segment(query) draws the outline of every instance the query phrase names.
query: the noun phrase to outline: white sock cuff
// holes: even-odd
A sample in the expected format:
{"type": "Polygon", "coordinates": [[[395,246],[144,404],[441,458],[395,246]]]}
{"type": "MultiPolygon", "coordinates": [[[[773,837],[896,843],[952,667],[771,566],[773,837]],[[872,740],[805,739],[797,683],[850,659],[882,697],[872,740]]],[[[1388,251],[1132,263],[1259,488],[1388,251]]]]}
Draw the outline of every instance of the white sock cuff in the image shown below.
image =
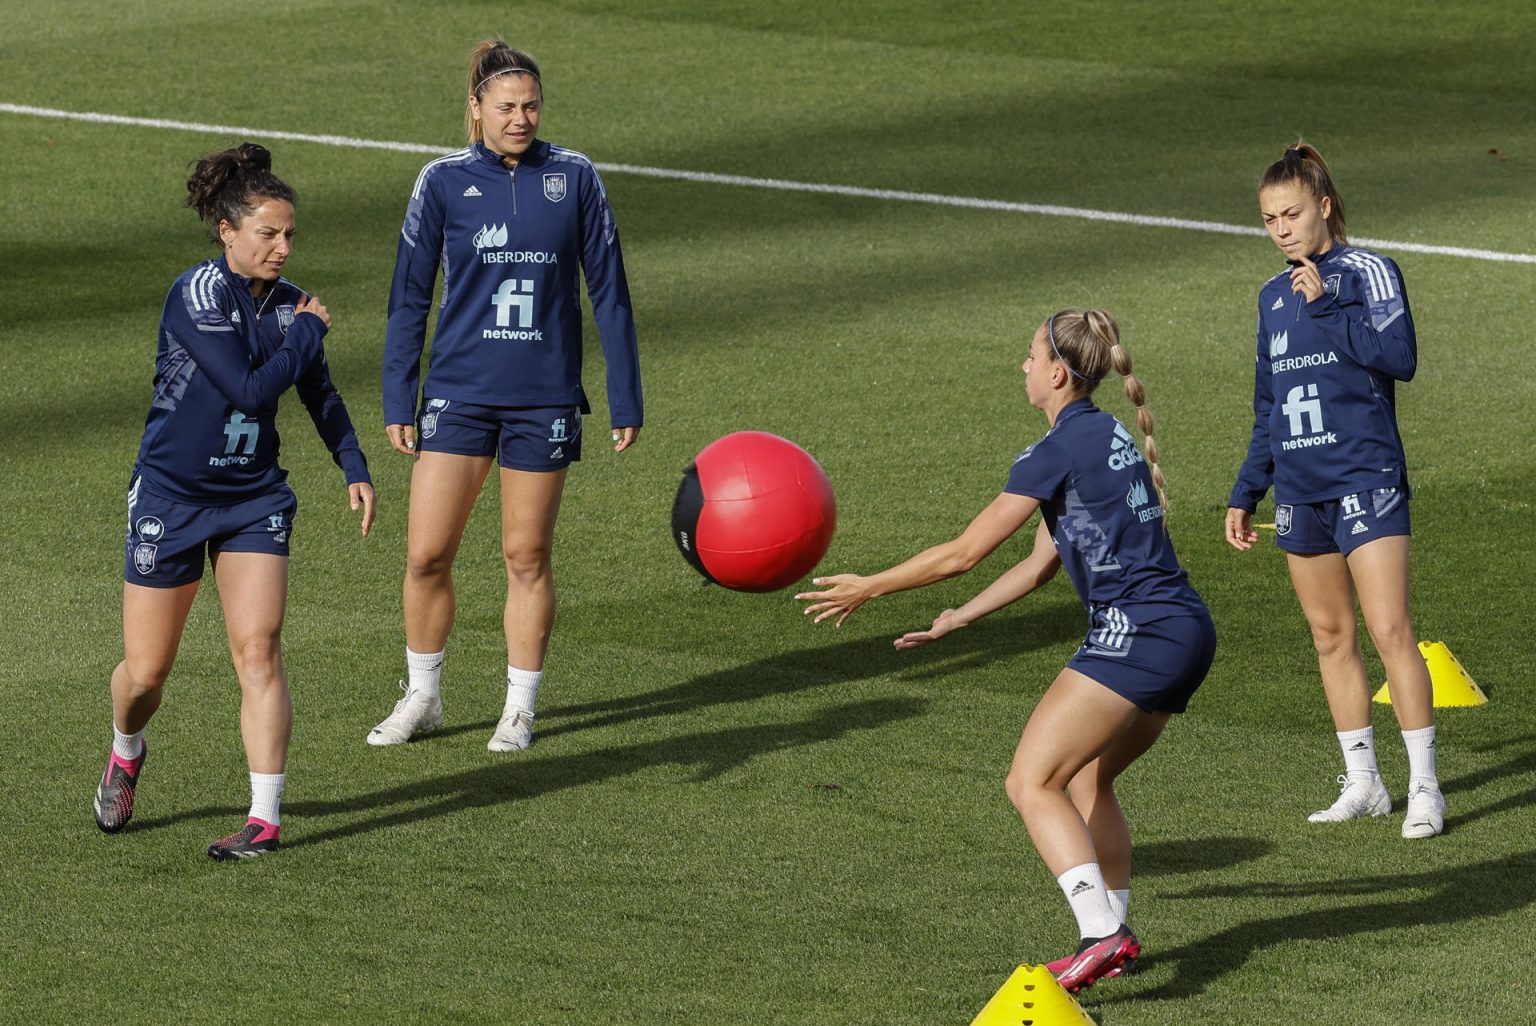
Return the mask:
{"type": "Polygon", "coordinates": [[[542,680],[543,670],[532,671],[520,669],[507,664],[507,685],[506,707],[524,709],[532,712],[535,707],[537,692],[542,680]]]}
{"type": "Polygon", "coordinates": [[[1413,730],[1406,730],[1400,731],[1405,742],[1412,742],[1422,740],[1430,740],[1435,739],[1436,725],[1432,724],[1426,727],[1413,730]]]}
{"type": "Polygon", "coordinates": [[[444,658],[445,650],[434,653],[418,653],[412,650],[407,645],[406,652],[406,659],[408,668],[422,670],[435,670],[440,668],[444,658]]]}
{"type": "Polygon", "coordinates": [[[122,733],[113,723],[113,752],[121,758],[130,760],[138,758],[142,754],[144,729],[132,735],[122,733]]]}
{"type": "Polygon", "coordinates": [[[250,772],[252,799],[249,815],[275,825],[280,825],[280,806],[286,779],[286,773],[268,774],[250,772]]]}
{"type": "Polygon", "coordinates": [[[1367,727],[1351,731],[1336,731],[1336,735],[1341,744],[1361,740],[1373,743],[1374,737],[1374,726],[1367,727]]]}

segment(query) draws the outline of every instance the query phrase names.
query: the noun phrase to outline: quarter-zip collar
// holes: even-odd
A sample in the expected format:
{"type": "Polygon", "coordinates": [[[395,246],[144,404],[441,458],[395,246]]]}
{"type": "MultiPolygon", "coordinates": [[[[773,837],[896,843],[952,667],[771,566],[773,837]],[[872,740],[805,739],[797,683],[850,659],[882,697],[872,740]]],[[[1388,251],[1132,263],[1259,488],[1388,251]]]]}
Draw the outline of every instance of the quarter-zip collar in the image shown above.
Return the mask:
{"type": "Polygon", "coordinates": [[[483,141],[472,144],[473,153],[478,161],[505,171],[511,171],[525,167],[536,167],[541,166],[548,161],[549,144],[540,139],[535,139],[517,162],[514,169],[504,164],[502,156],[485,145],[483,141]]]}

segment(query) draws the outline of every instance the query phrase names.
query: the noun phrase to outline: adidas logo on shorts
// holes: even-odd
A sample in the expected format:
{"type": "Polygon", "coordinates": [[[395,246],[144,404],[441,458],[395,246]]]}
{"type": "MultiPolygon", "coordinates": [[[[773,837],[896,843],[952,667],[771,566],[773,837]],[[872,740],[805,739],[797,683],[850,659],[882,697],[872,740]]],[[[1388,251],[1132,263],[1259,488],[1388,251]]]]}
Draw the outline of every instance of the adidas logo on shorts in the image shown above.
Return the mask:
{"type": "Polygon", "coordinates": [[[1368,528],[1363,521],[1357,521],[1351,531],[1351,535],[1357,535],[1363,533],[1368,533],[1368,528]]]}

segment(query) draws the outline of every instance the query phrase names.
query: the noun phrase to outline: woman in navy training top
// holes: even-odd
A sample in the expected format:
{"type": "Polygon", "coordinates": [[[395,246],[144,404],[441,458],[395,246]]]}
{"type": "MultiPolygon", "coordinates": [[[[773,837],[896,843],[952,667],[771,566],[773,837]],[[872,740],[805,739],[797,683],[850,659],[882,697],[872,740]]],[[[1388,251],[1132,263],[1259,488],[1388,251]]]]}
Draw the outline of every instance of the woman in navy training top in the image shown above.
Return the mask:
{"type": "Polygon", "coordinates": [[[385,429],[395,450],[415,457],[410,490],[407,567],[402,593],[408,681],[392,712],[366,736],[372,745],[396,745],[437,726],[444,716],[439,681],[456,606],[452,567],[472,508],[494,462],[499,466],[502,538],[507,587],[504,618],[507,652],[505,701],[488,750],[501,753],[527,748],[555,610],[551,548],[567,470],[582,454],[582,415],[590,410],[581,381],[582,348],[580,287],[583,275],[605,353],[614,450],[623,452],[636,442],[643,419],[634,323],[617,233],[600,177],[586,156],[537,139],[543,96],[538,66],[530,55],[494,38],[475,47],[469,64],[466,124],[472,145],[428,163],[419,174],[405,215],[391,292],[383,371],[385,429]],[[444,287],[426,380],[419,382],[425,329],[440,263],[444,287]]]}
{"type": "Polygon", "coordinates": [[[1324,689],[1345,762],[1339,799],[1308,817],[1313,822],[1337,822],[1390,814],[1392,801],[1379,773],[1374,745],[1369,680],[1357,641],[1356,597],[1383,664],[1410,763],[1407,808],[1401,831],[1404,838],[1431,838],[1443,830],[1445,805],[1436,774],[1432,683],[1415,639],[1409,604],[1409,495],[1404,452],[1395,417],[1394,381],[1410,381],[1416,369],[1416,337],[1400,271],[1391,259],[1347,243],[1343,202],[1323,159],[1312,146],[1298,141],[1263,173],[1258,194],[1263,222],[1289,266],[1260,288],[1253,430],[1225,518],[1225,538],[1243,552],[1257,540],[1251,521],[1258,502],[1273,483],[1278,546],[1285,551],[1293,586],[1312,633],[1324,689]]]}
{"type": "Polygon", "coordinates": [[[1038,508],[1043,514],[1031,553],[963,606],[941,612],[928,630],[908,633],[894,643],[900,650],[930,643],[1030,593],[1051,579],[1063,563],[1090,616],[1088,638],[1046,691],[1027,722],[1006,780],[1006,790],[1077,918],[1081,940],[1076,953],[1047,964],[1063,986],[1073,991],[1133,967],[1141,946],[1127,925],[1131,842],[1128,825],[1113,791],[1114,780],[1155,742],[1173,713],[1182,712],[1211,667],[1216,637],[1208,611],[1180,567],[1164,528],[1165,497],[1150,413],[1115,320],[1106,310],[1068,310],[1053,315],[1035,332],[1024,367],[1029,402],[1044,413],[1051,429],[1016,459],[1002,493],[957,537],[873,576],[843,575],[815,578],[826,590],[801,594],[818,622],[836,615],[839,625],[868,598],[929,584],[967,571],[1028,522],[1038,508]],[[1117,418],[1097,408],[1089,397],[1110,369],[1121,375],[1145,437],[1145,457],[1117,418]]]}
{"type": "Polygon", "coordinates": [[[252,801],[246,825],[206,849],[221,861],[246,858],[277,850],[292,708],[281,652],[281,630],[286,606],[289,548],[297,502],[280,465],[276,417],[279,397],[293,384],[346,479],[351,507],[362,510],[362,534],[368,535],[374,516],[375,495],[347,411],[328,374],[321,342],[331,323],[327,309],[281,276],[294,235],[294,192],[271,172],[271,154],[259,145],[249,143],[196,161],[186,201],[206,222],[223,254],[183,273],[169,290],[160,324],[153,397],[128,497],[123,622],[125,655],[111,676],[114,746],[93,803],[99,828],[113,834],[129,823],[146,754],[144,730],[159,705],[207,559],[212,564],[241,693],[241,731],[251,778],[252,801]]]}

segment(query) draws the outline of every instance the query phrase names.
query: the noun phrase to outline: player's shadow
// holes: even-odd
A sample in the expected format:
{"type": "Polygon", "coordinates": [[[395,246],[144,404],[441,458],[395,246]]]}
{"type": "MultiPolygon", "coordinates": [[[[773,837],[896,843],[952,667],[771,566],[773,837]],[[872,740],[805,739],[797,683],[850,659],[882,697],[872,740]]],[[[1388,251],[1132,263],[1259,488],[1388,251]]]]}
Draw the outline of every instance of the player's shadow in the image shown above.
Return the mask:
{"type": "MultiPolygon", "coordinates": [[[[596,701],[546,707],[539,715],[539,736],[545,738],[651,718],[685,715],[703,707],[749,702],[775,695],[786,695],[891,674],[903,680],[931,679],[970,671],[1022,652],[1076,640],[1086,626],[1080,606],[1041,606],[1015,616],[986,618],[925,647],[902,652],[892,648],[893,636],[884,635],[779,654],[747,664],[726,668],[657,690],[596,701]]],[[[495,721],[452,728],[452,732],[491,728],[495,721]]],[[[1048,680],[1039,681],[1042,693],[1048,680]]],[[[1070,653],[1063,650],[1063,664],[1070,653]]]]}
{"type": "Polygon", "coordinates": [[[1262,839],[1249,837],[1207,837],[1194,839],[1139,843],[1135,844],[1133,873],[1137,879],[1152,876],[1166,876],[1219,870],[1264,857],[1273,850],[1273,843],[1262,839]]]}
{"type": "Polygon", "coordinates": [[[791,748],[835,741],[854,731],[877,729],[919,715],[927,703],[917,699],[878,699],[830,707],[798,721],[707,730],[585,752],[539,758],[536,747],[529,757],[511,761],[500,760],[481,768],[338,799],[297,801],[287,805],[284,810],[308,818],[366,815],[364,820],[301,833],[286,847],[304,847],[453,814],[461,810],[529,800],[570,788],[595,784],[660,767],[692,767],[694,781],[708,781],[765,754],[791,748]]]}
{"type": "MultiPolygon", "coordinates": [[[[884,698],[840,704],[792,722],[678,733],[648,741],[541,759],[539,746],[515,762],[501,761],[483,768],[334,800],[292,802],[284,809],[308,817],[369,815],[367,819],[296,836],[291,847],[311,845],[457,812],[461,809],[520,801],[661,766],[695,767],[694,780],[708,780],[772,751],[836,740],[853,731],[875,729],[920,715],[929,703],[921,698],[884,698]]],[[[784,653],[710,673],[656,691],[593,702],[551,707],[540,713],[537,737],[542,745],[563,734],[663,717],[677,718],[705,708],[847,684],[898,671],[947,672],[973,668],[1020,651],[1077,637],[1082,614],[1074,609],[1042,607],[1020,616],[981,621],[931,646],[897,653],[887,635],[784,653]]],[[[489,729],[492,721],[452,730],[489,729]]]]}
{"type": "Polygon", "coordinates": [[[1262,883],[1203,888],[1168,898],[1205,899],[1228,897],[1250,901],[1256,897],[1271,898],[1278,903],[1300,899],[1358,895],[1370,896],[1367,900],[1243,922],[1172,950],[1150,953],[1143,965],[1148,972],[1158,972],[1171,962],[1175,967],[1173,979],[1152,989],[1105,997],[1099,1007],[1125,1002],[1143,1003],[1148,999],[1181,999],[1201,994],[1265,948],[1302,941],[1332,941],[1423,926],[1445,925],[1509,914],[1536,904],[1536,850],[1526,850],[1474,863],[1457,865],[1422,873],[1358,877],[1302,883],[1262,883]]]}
{"type": "MultiPolygon", "coordinates": [[[[1170,951],[1149,953],[1144,966],[1151,972],[1171,961],[1176,965],[1174,978],[1151,991],[1138,991],[1122,1000],[1187,997],[1198,994],[1266,947],[1294,941],[1326,940],[1425,925],[1445,924],[1505,914],[1536,903],[1536,851],[1520,851],[1469,865],[1461,864],[1420,874],[1352,878],[1301,883],[1263,883],[1210,887],[1164,895],[1169,899],[1243,898],[1266,897],[1281,901],[1322,897],[1370,896],[1374,899],[1345,907],[1335,906],[1241,923],[1170,951]]],[[[1480,805],[1473,805],[1473,795],[1486,784],[1536,774],[1536,748],[1517,752],[1500,763],[1441,780],[1446,794],[1463,796],[1453,804],[1445,826],[1450,833],[1478,819],[1514,811],[1536,803],[1536,786],[1480,805]]],[[[1136,847],[1136,874],[1155,874],[1162,855],[1171,855],[1178,871],[1199,866],[1182,864],[1186,856],[1194,863],[1201,857],[1181,844],[1165,853],[1156,844],[1136,847]]],[[[1111,996],[1104,1005],[1123,999],[1111,996]]]]}

